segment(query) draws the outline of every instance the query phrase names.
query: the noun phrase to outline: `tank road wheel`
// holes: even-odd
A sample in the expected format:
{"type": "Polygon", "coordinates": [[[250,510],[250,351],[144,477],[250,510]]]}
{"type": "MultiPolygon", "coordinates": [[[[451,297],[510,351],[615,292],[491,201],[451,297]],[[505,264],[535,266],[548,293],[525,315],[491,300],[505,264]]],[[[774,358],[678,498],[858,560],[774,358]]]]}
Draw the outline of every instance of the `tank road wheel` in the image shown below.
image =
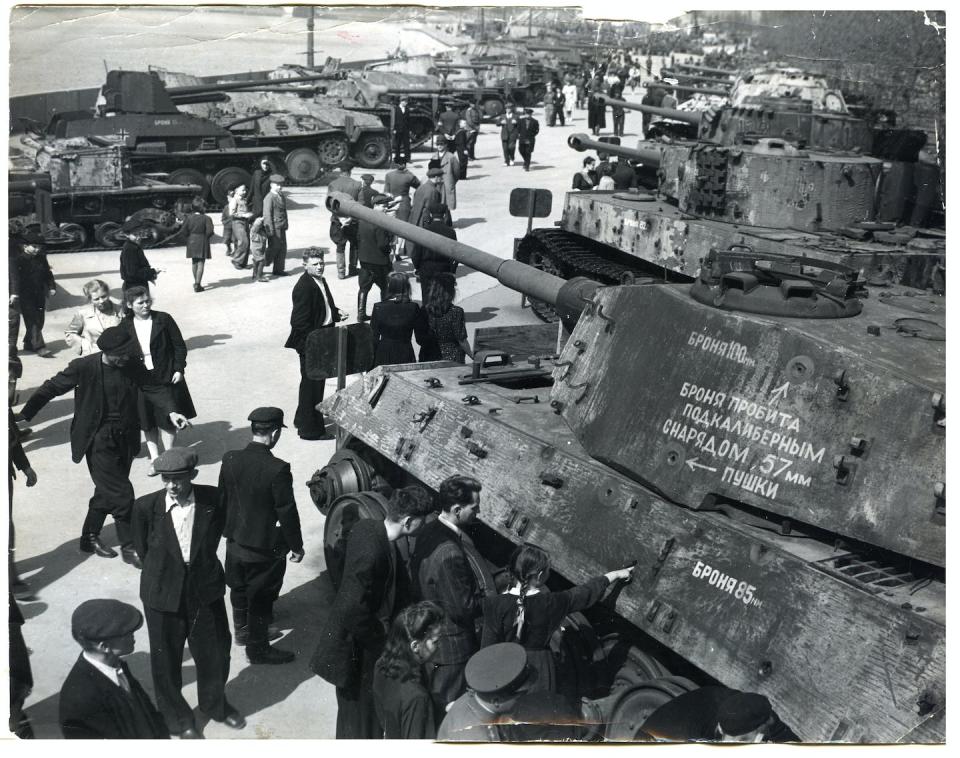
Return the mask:
{"type": "Polygon", "coordinates": [[[249,185],[251,178],[250,174],[242,168],[232,166],[220,170],[213,178],[210,184],[210,193],[220,207],[227,202],[227,192],[234,186],[240,184],[249,185]]]}
{"type": "Polygon", "coordinates": [[[606,741],[636,741],[642,738],[640,728],[647,718],[658,708],[676,697],[690,690],[687,686],[670,678],[655,679],[624,691],[614,706],[604,736],[606,741]]]}
{"type": "Polygon", "coordinates": [[[361,492],[341,496],[331,506],[324,524],[324,552],[327,571],[334,588],[339,588],[345,557],[346,544],[350,533],[359,521],[366,519],[384,519],[387,511],[387,498],[377,492],[361,492]]]}
{"type": "MultiPolygon", "coordinates": [[[[529,265],[548,273],[561,277],[566,278],[550,251],[539,242],[535,241],[529,255],[529,265]]],[[[545,323],[555,323],[560,319],[553,305],[533,298],[525,298],[534,314],[545,323]]]]}
{"type": "Polygon", "coordinates": [[[97,225],[94,230],[94,236],[99,245],[104,248],[117,248],[122,246],[123,240],[116,236],[121,229],[121,225],[117,223],[108,221],[97,225]]]}
{"type": "Polygon", "coordinates": [[[201,197],[206,198],[209,191],[209,184],[204,174],[198,170],[189,168],[183,168],[171,172],[168,178],[169,184],[186,185],[198,185],[202,188],[201,197]]]}
{"type": "Polygon", "coordinates": [[[287,167],[290,179],[297,184],[312,184],[321,174],[321,162],[316,152],[309,148],[298,148],[287,153],[284,159],[287,167]]]}
{"type": "Polygon", "coordinates": [[[390,156],[390,143],[386,136],[379,135],[366,135],[359,139],[353,151],[356,160],[363,168],[377,168],[385,164],[390,156]]]}
{"type": "Polygon", "coordinates": [[[497,118],[505,112],[506,108],[504,101],[497,98],[484,100],[481,107],[484,113],[488,118],[497,118]]]}
{"type": "MultiPolygon", "coordinates": [[[[330,167],[341,163],[346,160],[349,154],[349,143],[345,137],[333,135],[323,137],[318,141],[316,153],[319,161],[322,166],[330,167]]],[[[287,163],[292,175],[294,169],[288,156],[287,163]]],[[[291,151],[291,156],[298,151],[291,151]]]]}
{"type": "Polygon", "coordinates": [[[315,472],[312,478],[307,483],[313,502],[321,513],[327,517],[332,503],[344,495],[365,491],[372,487],[377,476],[370,464],[354,451],[344,448],[335,453],[324,467],[315,472]]]}
{"type": "Polygon", "coordinates": [[[80,224],[67,222],[59,225],[59,232],[64,239],[63,243],[57,246],[57,250],[68,251],[73,251],[82,249],[86,245],[88,236],[86,229],[80,224]]]}

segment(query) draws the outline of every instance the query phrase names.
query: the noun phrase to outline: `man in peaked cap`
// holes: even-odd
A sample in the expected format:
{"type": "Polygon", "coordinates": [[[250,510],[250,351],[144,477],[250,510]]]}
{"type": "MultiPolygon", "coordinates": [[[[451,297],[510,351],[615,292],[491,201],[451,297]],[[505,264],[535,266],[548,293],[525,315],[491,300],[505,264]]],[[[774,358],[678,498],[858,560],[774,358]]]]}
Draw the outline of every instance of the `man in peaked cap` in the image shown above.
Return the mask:
{"type": "Polygon", "coordinates": [[[223,456],[218,487],[222,506],[226,514],[224,535],[227,539],[226,560],[226,582],[230,586],[235,638],[237,645],[244,645],[250,663],[279,664],[294,660],[294,653],[270,647],[268,636],[273,604],[282,586],[288,552],[292,562],[299,563],[304,557],[303,540],[293,488],[290,464],[271,454],[285,427],[282,409],[261,406],[250,413],[252,440],[244,449],[229,451],[223,456]]]}
{"type": "MultiPolygon", "coordinates": [[[[443,179],[443,169],[437,166],[428,168],[427,178],[417,189],[414,195],[408,221],[413,225],[422,227],[429,219],[429,207],[442,202],[442,192],[441,187],[443,179]]],[[[413,254],[414,243],[408,240],[406,244],[405,254],[409,257],[413,254]]]]}
{"type": "Polygon", "coordinates": [[[524,170],[529,172],[531,160],[535,145],[535,139],[539,131],[539,122],[532,117],[533,111],[531,108],[525,108],[517,126],[517,134],[518,150],[523,160],[524,170]]]}
{"type": "Polygon", "coordinates": [[[199,708],[213,719],[237,730],[247,725],[243,717],[227,702],[224,691],[230,665],[230,634],[224,603],[225,585],[223,569],[216,552],[225,524],[225,508],[216,487],[192,484],[197,475],[197,455],[190,449],[173,447],[158,456],[153,467],[162,478],[163,489],[136,499],[132,524],[135,544],[143,562],[140,589],[150,642],[151,667],[157,704],[171,732],[183,738],[200,739],[191,708],[182,695],[182,666],[184,645],[188,642],[196,668],[199,708]]]}
{"type": "Polygon", "coordinates": [[[491,645],[475,653],[466,664],[465,673],[468,691],[451,704],[438,730],[437,741],[493,742],[568,741],[579,739],[581,735],[576,723],[577,719],[568,703],[556,693],[540,691],[526,694],[536,678],[536,670],[529,666],[525,649],[517,643],[509,642],[491,645]]]}
{"type": "Polygon", "coordinates": [[[143,624],[143,616],[134,606],[112,599],[92,599],[79,604],[72,616],[72,634],[83,650],[62,686],[59,701],[59,722],[64,738],[71,739],[167,739],[170,735],[162,717],[121,658],[134,650],[134,633],[143,624]]]}
{"type": "Polygon", "coordinates": [[[187,427],[187,419],[176,411],[170,387],[155,384],[141,361],[135,357],[139,349],[133,334],[119,327],[108,327],[96,341],[101,352],[74,359],[64,370],[45,382],[33,394],[14,420],[30,420],[53,398],[75,389],[74,414],[70,432],[72,459],[76,464],[85,458],[95,488],[82,529],[79,547],[81,551],[109,558],[116,557],[117,553],[102,543],[99,536],[107,514],[113,515],[124,561],[139,568],[140,561],[134,548],[130,528],[130,516],[135,494],[129,476],[132,462],[140,447],[140,430],[137,406],[138,391],[142,391],[158,414],[165,414],[178,429],[187,427]]]}
{"type": "Polygon", "coordinates": [[[268,251],[266,264],[273,260],[272,276],[286,276],[285,263],[287,252],[286,232],[288,228],[288,217],[285,197],[282,190],[285,181],[283,176],[279,174],[273,174],[269,176],[270,189],[263,200],[263,228],[268,238],[268,251]]]}
{"type": "Polygon", "coordinates": [[[796,741],[796,737],[774,712],[768,699],[761,694],[740,691],[720,686],[705,686],[678,696],[656,709],[642,724],[641,731],[653,740],[672,742],[699,741],[716,741],[729,742],[796,741]]]}

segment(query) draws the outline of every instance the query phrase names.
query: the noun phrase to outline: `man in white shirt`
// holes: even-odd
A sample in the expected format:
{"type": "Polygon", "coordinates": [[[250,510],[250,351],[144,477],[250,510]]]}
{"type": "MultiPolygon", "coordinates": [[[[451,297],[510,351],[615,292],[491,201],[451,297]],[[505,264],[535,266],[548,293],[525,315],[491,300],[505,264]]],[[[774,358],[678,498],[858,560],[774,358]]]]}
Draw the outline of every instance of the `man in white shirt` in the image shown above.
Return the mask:
{"type": "Polygon", "coordinates": [[[216,487],[192,484],[197,474],[197,456],[192,450],[174,447],[158,456],[154,465],[163,482],[163,489],[137,499],[134,505],[132,523],[134,543],[143,563],[140,590],[150,641],[151,667],[157,704],[171,732],[183,738],[201,738],[191,708],[182,695],[182,665],[184,645],[188,642],[196,668],[199,708],[213,719],[235,729],[242,729],[247,722],[227,701],[223,690],[229,673],[231,639],[224,603],[225,588],[224,571],[216,553],[225,524],[225,509],[216,487]]]}

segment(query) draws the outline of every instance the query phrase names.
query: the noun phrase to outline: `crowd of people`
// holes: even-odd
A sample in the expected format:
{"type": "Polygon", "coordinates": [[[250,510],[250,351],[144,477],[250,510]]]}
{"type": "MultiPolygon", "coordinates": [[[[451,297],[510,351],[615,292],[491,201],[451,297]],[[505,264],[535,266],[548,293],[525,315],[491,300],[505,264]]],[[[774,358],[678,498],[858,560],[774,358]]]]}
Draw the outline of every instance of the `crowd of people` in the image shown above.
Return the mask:
{"type": "MultiPolygon", "coordinates": [[[[290,465],[272,453],[286,427],[282,409],[264,406],[249,412],[249,444],[222,456],[217,486],[197,484],[197,452],[177,445],[177,435],[197,414],[186,381],[188,346],[173,315],[153,309],[150,286],[163,271],[151,266],[135,233],[125,233],[119,260],[122,289],[119,302],[101,277],[82,285],[85,299],[64,334],[75,359],[34,391],[18,413],[13,411],[15,385],[11,385],[9,417],[10,466],[11,728],[21,736],[32,736],[23,707],[32,682],[17,599],[32,595],[14,565],[12,493],[19,472],[29,488],[38,481],[21,444],[27,423],[54,397],[74,393],[70,446],[73,463],[85,462],[93,487],[77,545],[80,551],[106,559],[120,557],[138,573],[142,610],[112,598],[95,598],[77,605],[70,630],[81,651],[60,692],[59,721],[67,738],[203,738],[183,691],[183,650],[190,648],[201,712],[232,729],[245,729],[246,717],[225,696],[233,641],[252,665],[284,665],[296,660],[295,652],[273,644],[280,636],[272,618],[288,562],[302,562],[307,548],[300,524],[290,465]],[[134,632],[145,624],[149,642],[152,698],[122,660],[134,649],[134,632]],[[129,475],[143,434],[157,490],[137,497],[129,475]],[[119,553],[100,538],[107,515],[116,523],[119,553]],[[225,539],[225,562],[216,552],[225,539]]],[[[576,740],[584,737],[578,706],[561,691],[550,640],[567,615],[595,605],[614,584],[631,581],[633,567],[614,569],[569,589],[549,591],[551,561],[548,552],[528,543],[517,548],[499,579],[470,536],[481,511],[482,482],[463,474],[445,479],[433,494],[419,484],[391,490],[383,519],[342,518],[339,548],[342,564],[330,574],[336,593],[308,667],[337,688],[336,738],[444,739],[454,741],[576,740]],[[416,537],[411,553],[398,549],[405,537],[416,537]]],[[[456,304],[456,264],[431,247],[394,237],[373,223],[332,213],[329,232],[339,279],[358,276],[357,321],[369,323],[375,345],[373,366],[436,360],[463,362],[472,354],[462,308],[456,304]],[[414,280],[419,281],[422,303],[412,300],[414,280]],[[414,274],[394,269],[406,257],[414,274]],[[367,311],[374,284],[380,296],[367,311]]],[[[408,169],[409,139],[395,140],[394,166],[378,192],[371,174],[354,179],[351,164],[341,164],[329,187],[380,213],[388,213],[453,241],[458,182],[466,178],[481,121],[475,104],[462,115],[447,108],[437,122],[437,150],[420,179],[408,169]]],[[[234,269],[252,268],[252,283],[285,275],[287,216],[282,176],[264,159],[249,183],[232,187],[222,213],[224,247],[234,269]]],[[[312,335],[345,320],[324,277],[329,248],[312,246],[302,251],[303,272],[292,289],[289,335],[284,346],[298,353],[301,376],[293,425],[302,441],[334,438],[320,410],[326,384],[309,371],[306,346],[312,335]]],[[[17,376],[20,314],[28,327],[24,348],[47,358],[42,334],[44,302],[56,289],[41,239],[26,232],[11,238],[10,367],[17,376]]],[[[711,701],[720,716],[706,716],[711,737],[765,734],[774,717],[765,697],[757,696],[731,716],[722,706],[741,694],[726,689],[711,701]]],[[[176,235],[191,259],[195,293],[203,291],[202,279],[214,236],[213,223],[198,202],[176,235]]],[[[529,171],[540,125],[529,108],[499,119],[504,164],[512,165],[517,151],[529,171]]],[[[637,187],[636,174],[613,156],[600,155],[601,164],[588,156],[574,181],[574,189],[637,187]]],[[[573,79],[552,89],[548,122],[563,125],[585,102],[573,79]]],[[[648,732],[652,739],[691,739],[662,717],[648,732]]]]}

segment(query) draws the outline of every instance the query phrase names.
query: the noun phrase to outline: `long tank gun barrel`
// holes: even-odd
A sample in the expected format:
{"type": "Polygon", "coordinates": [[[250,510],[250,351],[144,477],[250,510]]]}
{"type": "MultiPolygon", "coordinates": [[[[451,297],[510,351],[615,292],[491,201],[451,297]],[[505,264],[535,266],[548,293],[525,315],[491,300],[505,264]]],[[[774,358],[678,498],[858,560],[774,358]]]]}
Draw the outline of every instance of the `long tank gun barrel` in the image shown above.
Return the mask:
{"type": "Polygon", "coordinates": [[[579,133],[571,135],[568,139],[568,146],[580,152],[593,150],[634,160],[649,166],[659,167],[661,160],[660,152],[655,149],[634,149],[608,143],[593,140],[586,134],[579,133]]]}
{"type": "Polygon", "coordinates": [[[291,84],[304,83],[337,78],[329,74],[317,74],[308,76],[278,79],[254,79],[228,82],[212,83],[174,87],[167,87],[167,93],[176,101],[181,97],[200,94],[264,88],[284,87],[291,84]]]}
{"type": "Polygon", "coordinates": [[[697,65],[677,63],[670,68],[685,71],[694,72],[700,74],[713,74],[726,76],[732,79],[738,75],[738,71],[697,65]]]}
{"type": "Polygon", "coordinates": [[[700,112],[692,112],[646,105],[634,102],[614,99],[604,95],[598,95],[596,98],[598,102],[602,102],[606,105],[628,109],[672,119],[696,126],[700,125],[701,117],[700,112]]]}
{"type": "Polygon", "coordinates": [[[713,95],[728,97],[730,93],[727,89],[719,88],[714,88],[696,87],[685,85],[674,85],[661,81],[649,82],[644,85],[648,88],[660,88],[664,90],[672,90],[696,94],[713,95]]]}
{"type": "Polygon", "coordinates": [[[728,87],[732,86],[733,82],[728,80],[714,78],[677,71],[667,70],[661,70],[661,76],[675,78],[698,84],[713,84],[719,87],[728,87]]]}
{"type": "Polygon", "coordinates": [[[512,259],[505,259],[397,219],[393,216],[367,207],[343,193],[336,192],[327,196],[326,205],[331,212],[365,221],[405,239],[433,250],[449,258],[495,278],[505,286],[532,297],[553,304],[564,321],[575,321],[583,310],[595,291],[603,285],[582,277],[566,280],[512,259]]]}

